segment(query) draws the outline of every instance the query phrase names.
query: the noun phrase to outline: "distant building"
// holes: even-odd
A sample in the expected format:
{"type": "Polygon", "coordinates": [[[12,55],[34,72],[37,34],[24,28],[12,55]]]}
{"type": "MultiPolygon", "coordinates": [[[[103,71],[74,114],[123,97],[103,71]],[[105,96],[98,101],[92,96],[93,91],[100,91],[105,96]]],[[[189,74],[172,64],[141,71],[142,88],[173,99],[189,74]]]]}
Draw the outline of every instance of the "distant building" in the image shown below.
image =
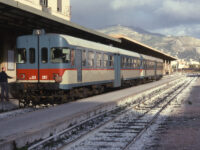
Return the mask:
{"type": "Polygon", "coordinates": [[[40,10],[51,14],[55,16],[59,17],[68,21],[70,21],[70,16],[71,18],[70,13],[70,0],[14,0],[12,1],[16,1],[29,6],[40,10]]]}
{"type": "Polygon", "coordinates": [[[190,59],[189,63],[190,67],[195,68],[199,68],[200,64],[200,62],[196,61],[192,59],[190,59]]]}
{"type": "Polygon", "coordinates": [[[188,69],[189,67],[189,62],[188,62],[183,59],[179,59],[175,61],[172,61],[171,66],[172,64],[173,69],[179,69],[177,70],[184,69],[188,69]]]}

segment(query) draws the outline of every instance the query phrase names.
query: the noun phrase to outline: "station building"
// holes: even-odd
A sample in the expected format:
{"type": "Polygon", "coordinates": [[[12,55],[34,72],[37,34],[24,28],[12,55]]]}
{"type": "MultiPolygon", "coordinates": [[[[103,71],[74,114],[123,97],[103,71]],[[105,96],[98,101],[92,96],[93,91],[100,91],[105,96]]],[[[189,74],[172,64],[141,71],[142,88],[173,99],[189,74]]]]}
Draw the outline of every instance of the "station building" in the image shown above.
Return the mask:
{"type": "Polygon", "coordinates": [[[84,27],[70,22],[70,0],[11,0],[7,1],[3,0],[0,0],[0,34],[1,32],[0,41],[0,67],[6,67],[8,75],[15,76],[16,72],[16,60],[15,56],[16,44],[16,38],[21,35],[33,34],[32,33],[34,29],[44,29],[48,33],[52,33],[65,34],[84,39],[104,44],[111,45],[121,48],[160,58],[164,60],[165,64],[164,74],[168,72],[170,73],[170,61],[177,59],[173,57],[133,40],[126,37],[120,36],[110,36],[84,27]]]}
{"type": "Polygon", "coordinates": [[[70,0],[13,0],[15,1],[31,7],[39,10],[42,11],[46,12],[54,16],[61,18],[65,20],[70,21],[70,13],[71,15],[70,10],[71,12],[70,7],[70,0]]]}

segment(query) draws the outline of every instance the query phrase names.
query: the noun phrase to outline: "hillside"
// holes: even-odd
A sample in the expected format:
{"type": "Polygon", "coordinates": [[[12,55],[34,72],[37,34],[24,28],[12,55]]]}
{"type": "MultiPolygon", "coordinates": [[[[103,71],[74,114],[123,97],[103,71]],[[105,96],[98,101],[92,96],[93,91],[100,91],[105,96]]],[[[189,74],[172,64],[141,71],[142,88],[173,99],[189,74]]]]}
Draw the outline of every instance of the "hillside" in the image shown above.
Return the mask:
{"type": "Polygon", "coordinates": [[[117,26],[113,26],[106,28],[97,30],[101,32],[109,35],[114,34],[121,34],[138,41],[145,44],[169,54],[178,58],[187,60],[192,59],[199,61],[200,57],[200,39],[194,38],[195,37],[183,36],[176,36],[178,37],[172,36],[167,36],[159,34],[149,32],[139,28],[131,27],[126,27],[118,25],[117,26]]]}

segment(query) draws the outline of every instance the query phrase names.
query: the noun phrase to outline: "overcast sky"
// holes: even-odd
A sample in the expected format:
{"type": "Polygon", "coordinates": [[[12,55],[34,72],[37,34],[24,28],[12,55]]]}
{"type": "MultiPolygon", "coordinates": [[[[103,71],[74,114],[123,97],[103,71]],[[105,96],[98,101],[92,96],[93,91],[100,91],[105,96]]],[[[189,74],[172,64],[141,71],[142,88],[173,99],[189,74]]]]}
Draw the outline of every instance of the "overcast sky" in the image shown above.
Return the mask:
{"type": "Polygon", "coordinates": [[[168,35],[186,35],[198,37],[200,38],[200,0],[71,0],[71,11],[72,15],[71,21],[80,25],[90,28],[95,29],[104,28],[113,25],[119,25],[139,27],[148,31],[152,32],[156,32],[168,35]]]}

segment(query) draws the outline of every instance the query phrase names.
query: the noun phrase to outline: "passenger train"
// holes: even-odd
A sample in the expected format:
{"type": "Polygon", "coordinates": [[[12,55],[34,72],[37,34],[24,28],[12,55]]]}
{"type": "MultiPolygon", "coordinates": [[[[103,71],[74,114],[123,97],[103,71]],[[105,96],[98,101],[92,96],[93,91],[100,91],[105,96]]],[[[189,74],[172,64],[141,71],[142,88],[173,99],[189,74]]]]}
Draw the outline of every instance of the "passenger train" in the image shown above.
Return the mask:
{"type": "Polygon", "coordinates": [[[24,103],[28,104],[55,103],[61,103],[65,102],[70,98],[82,97],[90,95],[93,93],[101,93],[105,88],[112,87],[120,87],[124,84],[128,84],[133,85],[139,81],[150,80],[156,80],[162,78],[163,68],[163,60],[153,57],[144,55],[134,52],[82,39],[66,35],[45,33],[44,30],[34,30],[32,35],[21,36],[17,38],[17,82],[11,87],[16,89],[11,91],[14,96],[23,99],[24,103]]]}

